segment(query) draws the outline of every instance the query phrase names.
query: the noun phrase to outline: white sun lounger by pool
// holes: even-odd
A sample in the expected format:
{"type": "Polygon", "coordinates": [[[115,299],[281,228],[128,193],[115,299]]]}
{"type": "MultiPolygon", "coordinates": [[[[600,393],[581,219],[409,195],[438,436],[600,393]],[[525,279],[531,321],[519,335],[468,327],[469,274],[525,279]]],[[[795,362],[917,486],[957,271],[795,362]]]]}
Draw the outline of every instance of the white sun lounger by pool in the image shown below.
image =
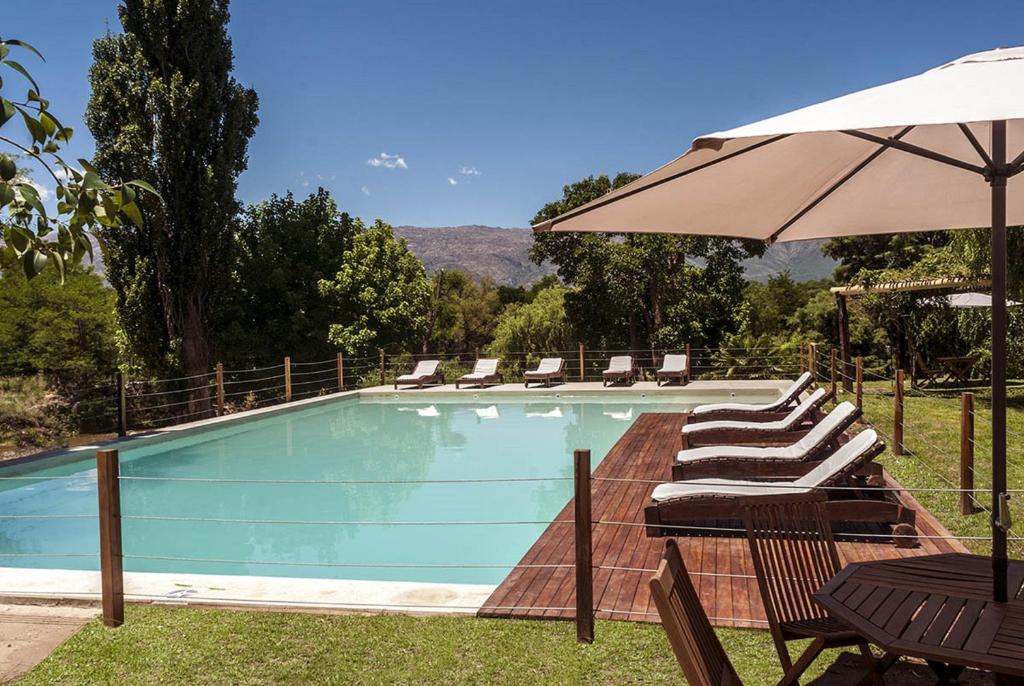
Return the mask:
{"type": "Polygon", "coordinates": [[[524,372],[524,386],[528,387],[531,382],[544,383],[545,387],[549,387],[553,381],[560,379],[564,384],[565,380],[564,359],[560,357],[543,358],[535,370],[528,370],[524,372]]]}
{"type": "Polygon", "coordinates": [[[821,458],[829,447],[835,445],[842,434],[853,425],[861,413],[851,402],[843,402],[838,405],[801,438],[790,445],[778,446],[731,445],[710,445],[685,449],[678,452],[673,469],[673,478],[677,480],[687,478],[687,466],[693,472],[722,474],[771,475],[774,469],[781,465],[813,461],[821,458]]]}
{"type": "Polygon", "coordinates": [[[782,418],[772,421],[718,420],[684,424],[682,431],[685,436],[690,436],[713,431],[737,431],[767,433],[778,433],[795,430],[804,422],[812,418],[813,413],[827,400],[828,392],[820,387],[782,418]]]}
{"type": "Polygon", "coordinates": [[[603,385],[606,386],[610,383],[615,383],[622,381],[628,383],[632,383],[637,380],[638,373],[635,365],[632,356],[628,355],[610,357],[608,369],[602,371],[603,385]]]}
{"type": "Polygon", "coordinates": [[[753,413],[780,412],[786,411],[792,406],[798,403],[800,395],[812,385],[813,380],[810,372],[805,372],[797,379],[773,402],[762,404],[732,403],[716,403],[697,406],[692,412],[693,417],[703,420],[705,418],[711,419],[717,413],[727,413],[731,414],[748,412],[753,413]]]}
{"type": "Polygon", "coordinates": [[[491,358],[483,358],[476,361],[473,371],[460,377],[455,383],[457,390],[461,384],[476,385],[482,387],[488,384],[501,383],[501,377],[498,371],[499,359],[491,358]]]}
{"type": "Polygon", "coordinates": [[[413,373],[397,376],[393,386],[397,390],[400,385],[415,385],[420,388],[429,383],[444,383],[443,375],[439,369],[440,362],[437,360],[424,360],[417,363],[413,373]]]}
{"type": "Polygon", "coordinates": [[[657,370],[655,375],[657,385],[660,386],[662,381],[670,382],[674,379],[678,379],[681,385],[687,383],[689,380],[690,369],[688,356],[684,354],[666,354],[663,360],[662,367],[657,370]]]}
{"type": "Polygon", "coordinates": [[[878,451],[878,438],[875,430],[867,429],[836,450],[816,467],[805,475],[793,481],[754,481],[720,478],[700,479],[659,484],[652,492],[652,500],[657,503],[698,498],[731,498],[745,496],[759,496],[809,493],[816,488],[829,485],[852,471],[866,459],[871,459],[878,451]]]}

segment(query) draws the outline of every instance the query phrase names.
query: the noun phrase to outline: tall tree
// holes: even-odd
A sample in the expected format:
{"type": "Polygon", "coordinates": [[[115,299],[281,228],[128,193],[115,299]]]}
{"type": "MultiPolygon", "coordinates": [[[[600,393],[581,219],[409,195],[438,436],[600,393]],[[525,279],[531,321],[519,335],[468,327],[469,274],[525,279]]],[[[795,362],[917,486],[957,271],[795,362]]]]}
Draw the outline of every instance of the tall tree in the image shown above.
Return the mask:
{"type": "Polygon", "coordinates": [[[232,365],[259,364],[288,355],[311,359],[321,359],[334,354],[328,339],[330,324],[334,321],[332,309],[318,288],[320,280],[332,277],[341,267],[343,255],[351,246],[357,223],[346,213],[341,213],[328,191],[320,189],[304,200],[296,201],[291,193],[248,206],[240,218],[235,237],[235,261],[228,305],[223,312],[217,346],[220,360],[232,365]]]}
{"type": "MultiPolygon", "coordinates": [[[[721,335],[738,327],[743,285],[740,259],[763,253],[763,243],[704,236],[682,236],[647,234],[545,233],[536,235],[530,254],[534,262],[552,261],[563,281],[573,287],[565,296],[566,313],[581,337],[591,345],[614,347],[625,344],[636,350],[650,345],[667,348],[688,344],[701,345],[715,344],[721,335]]],[[[563,188],[563,197],[544,206],[533,219],[534,223],[549,219],[599,197],[638,178],[635,174],[621,173],[611,180],[607,176],[589,177],[563,188]]]]}
{"type": "MultiPolygon", "coordinates": [[[[189,375],[207,373],[211,364],[211,319],[226,291],[233,219],[239,209],[235,196],[237,176],[247,167],[247,144],[257,125],[257,95],[232,78],[233,56],[228,30],[228,0],[127,0],[118,8],[124,34],[104,36],[93,44],[92,93],[85,118],[96,142],[95,166],[113,178],[141,177],[152,180],[165,203],[143,200],[146,211],[141,227],[123,226],[102,230],[107,246],[107,275],[118,294],[118,315],[132,348],[153,365],[171,357],[189,375]]],[[[205,403],[204,390],[194,395],[194,403],[205,403]]]]}

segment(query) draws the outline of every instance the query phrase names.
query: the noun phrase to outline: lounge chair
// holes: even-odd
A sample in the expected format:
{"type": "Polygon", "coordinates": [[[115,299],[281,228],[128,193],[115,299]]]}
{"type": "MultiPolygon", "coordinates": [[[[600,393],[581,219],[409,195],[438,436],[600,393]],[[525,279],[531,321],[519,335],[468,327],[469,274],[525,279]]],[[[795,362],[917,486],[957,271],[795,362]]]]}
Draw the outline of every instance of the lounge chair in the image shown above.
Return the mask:
{"type": "Polygon", "coordinates": [[[501,375],[498,371],[499,359],[491,358],[482,358],[477,360],[474,366],[473,371],[460,377],[455,382],[456,389],[460,388],[460,383],[482,387],[491,384],[501,383],[502,379],[501,375]]]}
{"type": "Polygon", "coordinates": [[[880,674],[894,661],[889,657],[881,665],[875,660],[867,640],[846,623],[832,615],[814,599],[813,593],[839,572],[842,567],[825,510],[825,494],[816,494],[809,497],[791,498],[765,498],[750,502],[744,509],[743,517],[755,572],[770,631],[785,674],[779,684],[794,684],[819,655],[825,649],[858,646],[869,677],[860,682],[884,683],[880,674]],[[788,641],[812,639],[795,663],[789,652],[788,641]]]}
{"type": "Polygon", "coordinates": [[[668,354],[664,356],[662,367],[656,371],[656,381],[658,386],[661,386],[662,379],[669,383],[674,379],[678,379],[681,386],[690,380],[690,365],[688,356],[684,354],[668,354]]]}
{"type": "Polygon", "coordinates": [[[626,355],[621,356],[614,356],[610,359],[608,368],[602,372],[603,380],[603,385],[607,386],[611,383],[625,382],[630,384],[636,381],[639,375],[638,371],[634,363],[632,356],[626,355]]]}
{"type": "Polygon", "coordinates": [[[836,448],[842,436],[861,416],[861,411],[849,401],[838,405],[807,432],[802,438],[788,445],[753,446],[749,445],[713,445],[679,450],[672,468],[672,480],[693,479],[697,478],[785,476],[795,478],[804,474],[828,453],[836,448]]]}
{"type": "Polygon", "coordinates": [[[528,370],[524,372],[524,387],[529,387],[530,382],[543,383],[545,387],[550,387],[551,383],[556,380],[561,380],[564,384],[565,380],[564,359],[560,357],[554,358],[543,358],[535,370],[528,370]]]}
{"type": "Polygon", "coordinates": [[[443,374],[440,370],[440,362],[437,360],[424,360],[418,362],[412,373],[398,376],[394,382],[394,387],[396,391],[400,385],[415,385],[419,388],[423,388],[425,384],[444,384],[444,379],[443,374]]]}
{"type": "Polygon", "coordinates": [[[918,387],[933,386],[937,385],[941,382],[939,378],[943,371],[939,369],[930,368],[920,352],[915,352],[915,376],[918,387]]]}
{"type": "MultiPolygon", "coordinates": [[[[884,451],[885,447],[874,430],[868,428],[840,447],[803,476],[795,480],[763,481],[715,478],[668,482],[654,487],[651,503],[644,508],[647,536],[670,536],[684,534],[686,529],[673,528],[694,520],[740,518],[745,501],[753,497],[768,496],[797,496],[809,494],[820,488],[840,485],[884,451]]],[[[827,503],[830,519],[837,521],[873,522],[895,524],[893,532],[898,546],[907,547],[915,544],[915,511],[903,504],[896,493],[888,494],[865,486],[840,493],[827,503]]]]}
{"type": "Polygon", "coordinates": [[[820,387],[793,409],[778,419],[774,419],[777,415],[773,413],[762,415],[753,415],[747,420],[722,420],[690,423],[688,418],[682,429],[683,449],[690,448],[702,445],[720,445],[740,443],[780,443],[784,445],[795,442],[803,437],[802,430],[810,429],[820,417],[820,409],[829,398],[831,393],[820,387]]]}
{"type": "Polygon", "coordinates": [[[799,403],[800,396],[813,385],[813,379],[810,372],[804,372],[773,402],[764,404],[724,403],[707,404],[698,406],[691,412],[691,421],[702,421],[742,419],[751,414],[778,413],[784,413],[799,403]]]}
{"type": "Polygon", "coordinates": [[[688,573],[675,541],[670,539],[666,541],[664,554],[655,574],[649,581],[651,594],[672,649],[683,672],[687,683],[691,686],[741,686],[742,682],[712,627],[688,573]]]}

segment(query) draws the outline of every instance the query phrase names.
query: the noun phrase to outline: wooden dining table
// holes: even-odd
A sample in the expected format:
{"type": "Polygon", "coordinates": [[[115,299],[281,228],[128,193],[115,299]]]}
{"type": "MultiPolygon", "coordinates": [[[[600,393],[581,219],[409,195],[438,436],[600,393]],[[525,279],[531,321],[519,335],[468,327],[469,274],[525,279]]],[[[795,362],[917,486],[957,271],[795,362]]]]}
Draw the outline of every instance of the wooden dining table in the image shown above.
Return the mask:
{"type": "Polygon", "coordinates": [[[947,376],[947,380],[956,381],[965,386],[970,378],[973,368],[980,358],[975,355],[971,356],[959,356],[937,357],[936,360],[942,367],[947,376]]]}
{"type": "Polygon", "coordinates": [[[888,663],[904,656],[926,660],[942,683],[949,683],[966,667],[995,672],[1003,684],[1022,685],[1024,679],[1024,561],[1010,560],[1008,575],[1010,585],[1009,602],[1001,603],[992,600],[992,561],[989,557],[956,553],[849,564],[814,594],[818,602],[870,641],[886,651],[888,663]]]}

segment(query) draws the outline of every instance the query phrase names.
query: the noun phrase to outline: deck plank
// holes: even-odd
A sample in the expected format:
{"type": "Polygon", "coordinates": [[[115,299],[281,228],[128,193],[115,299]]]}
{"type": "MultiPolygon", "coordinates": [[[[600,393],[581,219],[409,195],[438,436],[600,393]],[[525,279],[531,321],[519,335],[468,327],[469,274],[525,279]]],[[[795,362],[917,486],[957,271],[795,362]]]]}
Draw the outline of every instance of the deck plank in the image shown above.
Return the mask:
{"type": "MultiPolygon", "coordinates": [[[[654,484],[610,481],[604,479],[668,480],[672,460],[679,447],[679,437],[684,415],[673,413],[642,413],[594,471],[592,507],[594,521],[627,522],[634,526],[595,524],[593,531],[593,562],[595,567],[656,568],[665,542],[645,537],[642,512],[654,484]]],[[[569,524],[551,524],[488,599],[479,616],[534,619],[573,619],[575,614],[574,608],[575,590],[573,527],[569,524]],[[571,565],[564,567],[532,567],[528,565],[571,565]]],[[[695,532],[677,539],[706,611],[716,625],[763,628],[765,617],[753,571],[745,536],[731,534],[695,532]]],[[[598,618],[658,622],[648,586],[649,572],[596,569],[594,573],[594,600],[598,618]]],[[[841,536],[838,546],[843,562],[850,562],[966,551],[958,541],[923,538],[918,548],[898,549],[885,539],[859,538],[848,540],[841,536]]],[[[924,536],[949,536],[948,530],[916,502],[918,531],[924,536]]],[[[572,521],[574,504],[571,498],[555,519],[572,521]]],[[[709,522],[710,526],[736,527],[737,522],[709,522]]],[[[887,486],[900,486],[887,475],[887,486]]]]}

